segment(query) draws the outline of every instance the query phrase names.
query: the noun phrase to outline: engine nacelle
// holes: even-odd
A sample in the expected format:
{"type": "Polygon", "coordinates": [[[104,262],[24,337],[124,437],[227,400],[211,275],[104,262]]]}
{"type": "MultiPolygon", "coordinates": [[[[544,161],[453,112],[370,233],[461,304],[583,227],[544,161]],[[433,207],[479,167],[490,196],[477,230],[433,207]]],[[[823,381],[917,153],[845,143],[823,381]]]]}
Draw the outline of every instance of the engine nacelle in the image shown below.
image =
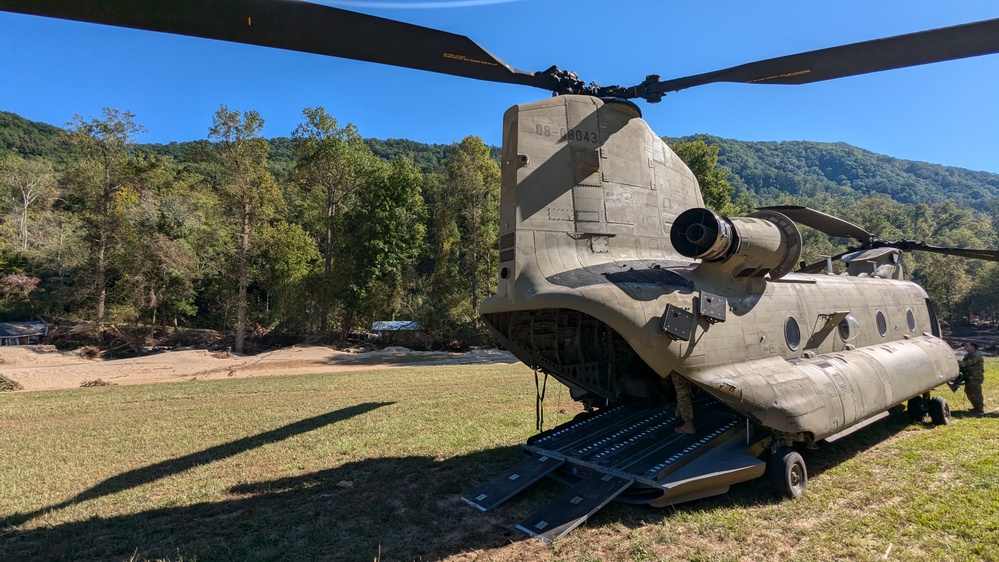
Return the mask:
{"type": "Polygon", "coordinates": [[[723,217],[704,207],[686,210],[676,218],[671,229],[670,239],[675,249],[683,256],[699,259],[717,274],[730,276],[735,279],[762,278],[769,275],[770,279],[778,279],[794,269],[800,256],[802,245],[801,235],[794,223],[784,215],[773,211],[759,211],[747,217],[723,217]]]}

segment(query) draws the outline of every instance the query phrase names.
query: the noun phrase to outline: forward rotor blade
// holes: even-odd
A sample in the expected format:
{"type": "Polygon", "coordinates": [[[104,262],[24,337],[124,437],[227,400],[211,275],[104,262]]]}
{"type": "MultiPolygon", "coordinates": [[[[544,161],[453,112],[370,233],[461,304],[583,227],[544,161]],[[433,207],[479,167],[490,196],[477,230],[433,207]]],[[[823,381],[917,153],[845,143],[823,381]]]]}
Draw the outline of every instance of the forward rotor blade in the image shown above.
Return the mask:
{"type": "Polygon", "coordinates": [[[965,258],[986,260],[991,261],[999,261],[999,251],[995,250],[973,249],[969,249],[935,246],[913,241],[901,241],[886,243],[886,246],[896,247],[904,251],[923,251],[948,255],[952,255],[965,258]]]}
{"type": "Polygon", "coordinates": [[[710,83],[723,82],[779,84],[803,84],[880,71],[984,55],[999,52],[999,19],[989,20],[829,48],[755,62],[712,72],[664,81],[654,85],[650,89],[661,94],[710,83]]]}
{"type": "Polygon", "coordinates": [[[867,245],[876,237],[871,233],[856,225],[840,218],[803,206],[772,206],[770,207],[761,207],[760,210],[770,210],[778,212],[786,216],[793,221],[815,229],[834,237],[853,238],[867,245]]]}
{"type": "Polygon", "coordinates": [[[559,82],[553,76],[514,69],[466,37],[446,32],[298,0],[0,0],[0,11],[4,11],[214,39],[366,61],[496,82],[526,85],[553,90],[559,82]]]}

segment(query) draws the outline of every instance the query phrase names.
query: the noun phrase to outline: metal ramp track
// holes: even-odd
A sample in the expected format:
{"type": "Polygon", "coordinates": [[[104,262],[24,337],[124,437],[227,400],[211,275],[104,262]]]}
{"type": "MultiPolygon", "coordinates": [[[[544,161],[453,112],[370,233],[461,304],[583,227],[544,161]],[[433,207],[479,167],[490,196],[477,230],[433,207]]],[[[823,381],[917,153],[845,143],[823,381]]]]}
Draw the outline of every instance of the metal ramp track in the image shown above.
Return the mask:
{"type": "Polygon", "coordinates": [[[717,408],[698,409],[697,431],[694,435],[676,434],[673,429],[682,423],[674,414],[672,407],[634,409],[618,406],[559,426],[522,446],[531,456],[512,468],[480,486],[461,499],[483,511],[494,508],[555,470],[571,479],[580,478],[567,491],[516,527],[547,542],[565,535],[609,502],[637,483],[643,487],[668,490],[663,481],[704,453],[735,435],[740,429],[739,420],[728,410],[717,408]]]}
{"type": "Polygon", "coordinates": [[[594,471],[619,475],[650,486],[657,486],[661,480],[696,458],[722,439],[739,430],[739,420],[728,410],[715,409],[699,411],[697,421],[697,432],[692,435],[674,433],[674,428],[682,423],[674,414],[672,408],[663,407],[654,409],[630,410],[623,407],[617,407],[576,424],[570,422],[561,429],[522,447],[530,452],[566,461],[577,475],[584,475],[594,471]]]}
{"type": "Polygon", "coordinates": [[[634,480],[623,478],[609,474],[593,473],[576,484],[542,509],[516,526],[519,530],[548,542],[562,537],[571,531],[633,484],[634,480]]]}
{"type": "Polygon", "coordinates": [[[542,455],[532,455],[506,471],[481,485],[466,496],[460,497],[463,501],[483,511],[491,509],[511,498],[560,466],[565,461],[542,455]]]}

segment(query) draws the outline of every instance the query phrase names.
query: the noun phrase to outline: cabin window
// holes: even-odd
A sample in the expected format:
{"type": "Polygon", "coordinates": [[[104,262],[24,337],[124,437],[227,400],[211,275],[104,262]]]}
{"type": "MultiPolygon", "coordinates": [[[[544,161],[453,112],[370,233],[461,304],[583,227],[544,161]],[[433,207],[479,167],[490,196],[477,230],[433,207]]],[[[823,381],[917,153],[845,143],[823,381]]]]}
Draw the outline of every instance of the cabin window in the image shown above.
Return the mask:
{"type": "Polygon", "coordinates": [[[797,351],[800,344],[801,335],[799,325],[794,317],[788,316],[785,321],[784,328],[784,332],[787,345],[792,351],[797,351]]]}
{"type": "Polygon", "coordinates": [[[933,306],[931,301],[927,297],[926,302],[927,312],[929,316],[930,329],[932,334],[937,337],[941,337],[941,332],[940,325],[938,320],[933,306]]]}
{"type": "Polygon", "coordinates": [[[848,342],[856,338],[859,332],[859,323],[855,317],[851,315],[847,315],[840,323],[838,327],[839,336],[843,342],[848,342]]]}
{"type": "Polygon", "coordinates": [[[916,328],[916,322],[912,310],[908,309],[906,313],[907,323],[910,332],[915,332],[916,328]]]}
{"type": "Polygon", "coordinates": [[[876,315],[876,319],[877,327],[878,331],[881,336],[885,336],[887,333],[887,324],[885,316],[883,312],[879,310],[876,315]]]}

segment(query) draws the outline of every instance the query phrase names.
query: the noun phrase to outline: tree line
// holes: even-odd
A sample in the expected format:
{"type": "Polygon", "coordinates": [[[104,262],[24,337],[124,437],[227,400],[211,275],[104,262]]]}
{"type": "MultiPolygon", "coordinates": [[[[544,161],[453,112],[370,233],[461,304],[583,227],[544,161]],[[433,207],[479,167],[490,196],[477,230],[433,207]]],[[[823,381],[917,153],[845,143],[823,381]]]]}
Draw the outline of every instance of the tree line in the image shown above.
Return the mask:
{"type": "MultiPolygon", "coordinates": [[[[364,139],[353,124],[343,124],[321,107],[306,108],[290,139],[263,139],[263,116],[220,106],[204,141],[142,146],[135,141],[144,129],[130,112],[106,108],[99,117],[76,117],[64,131],[38,124],[5,126],[10,114],[0,115],[0,182],[0,319],[40,318],[56,322],[88,322],[160,329],[182,326],[212,329],[234,334],[234,350],[243,351],[248,335],[269,331],[341,344],[379,319],[419,320],[430,346],[460,345],[485,337],[477,322],[476,305],[495,289],[500,179],[498,151],[473,135],[447,147],[364,139]]],[[[887,239],[909,238],[940,245],[995,248],[999,223],[999,200],[989,199],[974,207],[948,199],[901,203],[885,193],[848,189],[847,169],[855,169],[855,185],[879,184],[863,166],[797,149],[785,154],[765,146],[791,164],[783,169],[757,154],[739,160],[738,155],[755,149],[724,139],[686,138],[669,143],[698,176],[707,206],[725,215],[746,215],[759,205],[804,204],[850,220],[887,239]],[[812,189],[810,176],[793,173],[803,166],[801,152],[842,178],[843,189],[812,189]],[[775,184],[797,186],[788,192],[776,188],[775,184]]],[[[936,303],[940,317],[953,321],[976,316],[999,320],[999,269],[997,265],[932,254],[905,255],[906,275],[922,284],[936,303]]],[[[806,262],[842,252],[850,242],[803,228],[806,262]]],[[[967,182],[967,173],[946,175],[967,182]]]]}
{"type": "Polygon", "coordinates": [[[3,217],[0,229],[0,316],[9,319],[36,318],[155,327],[189,326],[234,332],[234,351],[243,351],[248,331],[262,329],[341,342],[380,319],[420,320],[433,345],[477,337],[476,304],[493,289],[497,250],[500,167],[483,141],[472,135],[453,145],[435,169],[420,168],[410,157],[378,158],[352,124],[343,125],[321,107],[305,109],[288,145],[290,161],[278,167],[269,158],[271,144],[261,136],[264,120],[256,111],[231,110],[223,105],[214,115],[206,142],[191,143],[181,155],[158,154],[135,143],[143,128],[129,112],[106,108],[98,118],[75,117],[64,135],[74,157],[63,160],[0,154],[0,183],[3,217]]]}

